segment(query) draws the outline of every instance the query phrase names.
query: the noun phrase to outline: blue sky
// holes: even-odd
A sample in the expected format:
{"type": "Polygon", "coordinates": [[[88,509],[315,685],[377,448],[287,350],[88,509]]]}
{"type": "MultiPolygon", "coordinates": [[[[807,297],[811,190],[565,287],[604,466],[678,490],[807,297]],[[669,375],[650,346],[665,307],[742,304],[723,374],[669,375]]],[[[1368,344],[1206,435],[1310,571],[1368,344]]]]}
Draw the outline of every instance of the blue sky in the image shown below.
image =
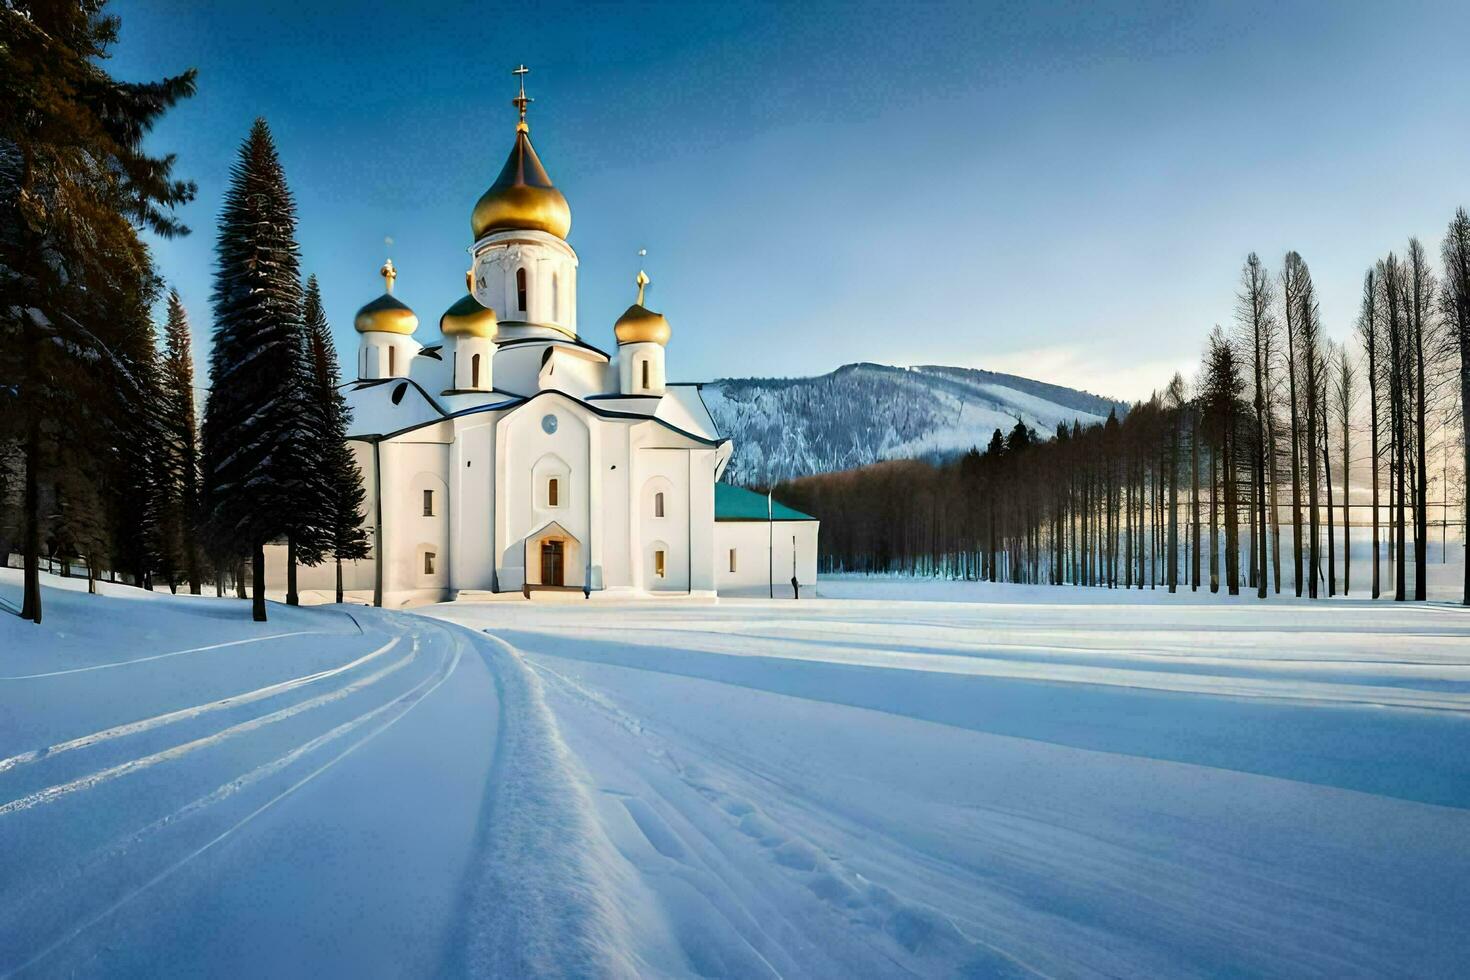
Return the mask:
{"type": "Polygon", "coordinates": [[[1470,204],[1470,4],[1125,4],[538,4],[121,2],[111,5],[123,27],[110,69],[121,78],[147,79],[197,66],[200,94],[170,113],[150,138],[153,149],[178,153],[178,173],[199,182],[199,198],[182,212],[194,235],[155,246],[162,271],[190,308],[202,360],[207,341],[215,222],[229,166],[255,115],[269,119],[299,208],[304,270],[318,274],[340,347],[351,361],[354,310],[378,294],[385,235],[401,274],[396,293],[419,313],[425,337],[437,336],[437,316],[463,292],[472,204],[498,173],[513,140],[513,66],[528,63],[533,142],[572,206],[582,336],[610,349],[613,320],[631,300],[640,247],[654,282],[648,301],[672,321],[671,378],[819,374],[845,362],[940,363],[1000,369],[1124,398],[1145,396],[1178,369],[1192,370],[1211,325],[1230,321],[1240,263],[1254,249],[1275,269],[1287,248],[1302,251],[1317,281],[1330,334],[1349,334],[1364,268],[1417,233],[1434,250],[1456,206],[1470,204]]]}

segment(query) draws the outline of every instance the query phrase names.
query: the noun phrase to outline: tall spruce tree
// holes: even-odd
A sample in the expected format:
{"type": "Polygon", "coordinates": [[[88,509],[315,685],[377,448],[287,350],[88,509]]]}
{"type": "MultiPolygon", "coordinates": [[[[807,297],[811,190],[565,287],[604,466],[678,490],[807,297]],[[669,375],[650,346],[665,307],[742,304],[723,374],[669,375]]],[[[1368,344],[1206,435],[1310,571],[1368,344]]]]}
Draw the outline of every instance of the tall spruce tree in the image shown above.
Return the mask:
{"type": "Polygon", "coordinates": [[[287,536],[298,523],[298,482],[306,468],[301,416],[302,304],[295,211],[275,145],[264,119],[257,119],[234,164],[219,222],[216,275],[212,297],[215,319],[210,365],[211,393],[206,406],[204,480],[208,519],[217,550],[251,558],[253,576],[252,611],[254,620],[266,621],[264,545],[287,536]]]}
{"type": "Polygon", "coordinates": [[[161,448],[164,461],[165,485],[161,496],[163,540],[170,567],[182,573],[188,580],[191,594],[200,594],[203,576],[199,528],[200,510],[199,446],[193,384],[192,344],[187,316],[177,290],[170,290],[165,335],[165,347],[160,368],[161,448]]]}
{"type": "Polygon", "coordinates": [[[12,0],[0,10],[0,240],[0,440],[18,446],[23,470],[19,536],[24,559],[23,617],[41,622],[39,559],[49,517],[41,502],[56,499],[55,486],[64,479],[70,484],[70,499],[116,499],[121,487],[103,489],[110,467],[105,454],[93,453],[77,472],[68,445],[112,446],[107,426],[127,415],[119,401],[134,395],[127,355],[117,349],[120,295],[151,279],[151,262],[135,231],[140,224],[165,237],[187,232],[168,212],[194,196],[194,185],[171,179],[172,156],[151,156],[142,150],[143,136],[170,107],[195,91],[193,70],[157,83],[120,83],[100,65],[118,36],[119,19],[102,14],[103,2],[47,3],[12,0]],[[92,482],[83,493],[76,484],[82,478],[92,482]]]}
{"type": "Polygon", "coordinates": [[[321,419],[321,471],[329,491],[328,549],[336,565],[336,602],[343,602],[342,561],[362,559],[369,556],[368,534],[362,524],[365,495],[361,472],[346,439],[351,410],[338,387],[339,363],[329,324],[326,318],[316,277],[312,274],[307,281],[303,306],[303,317],[309,344],[312,378],[311,390],[321,419]]]}

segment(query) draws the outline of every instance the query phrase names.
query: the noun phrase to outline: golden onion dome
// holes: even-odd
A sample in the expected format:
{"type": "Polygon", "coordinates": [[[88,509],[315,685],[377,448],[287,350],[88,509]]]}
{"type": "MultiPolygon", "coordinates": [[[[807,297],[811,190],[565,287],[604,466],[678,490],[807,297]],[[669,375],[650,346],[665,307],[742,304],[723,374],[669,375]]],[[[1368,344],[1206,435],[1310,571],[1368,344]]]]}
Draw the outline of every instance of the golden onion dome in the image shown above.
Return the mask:
{"type": "Polygon", "coordinates": [[[566,198],[552,183],[530,141],[528,128],[523,120],[518,126],[515,143],[505,165],[496,180],[477,202],[472,213],[472,230],[476,240],[497,230],[537,230],[565,239],[571,224],[570,209],[566,198]]]}
{"type": "Polygon", "coordinates": [[[449,307],[441,317],[440,326],[442,334],[447,337],[471,337],[488,339],[496,337],[498,326],[497,314],[493,309],[484,306],[471,294],[467,294],[449,307]]]}
{"type": "Polygon", "coordinates": [[[393,284],[398,275],[392,263],[389,259],[379,271],[385,280],[386,290],[384,294],[360,308],[355,317],[355,328],[359,333],[377,332],[412,335],[418,326],[418,319],[411,309],[392,295],[393,284]]]}
{"type": "Polygon", "coordinates": [[[650,281],[644,272],[640,271],[637,278],[638,294],[637,301],[629,307],[615,323],[614,329],[618,345],[648,342],[666,345],[671,335],[671,329],[666,317],[643,306],[644,290],[650,281]]]}

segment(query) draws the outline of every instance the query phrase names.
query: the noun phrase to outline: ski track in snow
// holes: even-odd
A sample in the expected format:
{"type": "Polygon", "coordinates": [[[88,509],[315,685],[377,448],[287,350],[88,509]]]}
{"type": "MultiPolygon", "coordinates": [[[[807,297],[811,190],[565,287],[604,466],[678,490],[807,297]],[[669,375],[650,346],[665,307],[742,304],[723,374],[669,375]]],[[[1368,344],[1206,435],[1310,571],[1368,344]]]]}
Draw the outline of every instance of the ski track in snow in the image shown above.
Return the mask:
{"type": "Polygon", "coordinates": [[[190,654],[216,651],[249,644],[271,641],[306,635],[324,635],[328,631],[316,630],[300,630],[201,646],[121,661],[103,663],[32,674],[0,677],[0,681],[22,681],[88,673],[178,657],[190,654]]]}
{"type": "Polygon", "coordinates": [[[343,665],[258,688],[232,696],[142,719],[52,745],[46,748],[22,753],[0,760],[0,775],[16,766],[77,749],[84,748],[117,738],[142,732],[186,719],[192,719],[211,712],[245,705],[290,691],[302,686],[332,677],[353,669],[388,652],[400,642],[401,637],[395,637],[381,647],[343,665]]]}
{"type": "MultiPolygon", "coordinates": [[[[0,869],[0,976],[108,972],[103,964],[116,949],[109,924],[124,910],[298,792],[391,727],[450,680],[470,646],[454,628],[378,614],[372,631],[336,635],[338,664],[122,724],[10,756],[0,768],[0,840],[6,840],[7,867],[0,869]],[[85,774],[17,794],[14,779],[32,769],[41,778],[72,758],[81,761],[85,774]],[[173,729],[211,724],[214,730],[168,739],[173,729]],[[197,795],[180,797],[208,779],[214,787],[197,795]],[[162,781],[138,782],[153,771],[166,773],[162,781]],[[118,763],[97,753],[115,754],[120,746],[126,757],[118,763]],[[87,767],[93,757],[110,764],[87,767]],[[393,655],[408,640],[408,650],[393,655]]],[[[332,634],[331,630],[299,630],[50,673],[81,673],[247,643],[273,643],[271,665],[290,666],[292,654],[280,654],[303,636],[332,634]]],[[[254,660],[214,663],[206,677],[227,677],[238,668],[261,669],[254,660]]],[[[151,603],[150,614],[167,623],[167,610],[151,603]]]]}

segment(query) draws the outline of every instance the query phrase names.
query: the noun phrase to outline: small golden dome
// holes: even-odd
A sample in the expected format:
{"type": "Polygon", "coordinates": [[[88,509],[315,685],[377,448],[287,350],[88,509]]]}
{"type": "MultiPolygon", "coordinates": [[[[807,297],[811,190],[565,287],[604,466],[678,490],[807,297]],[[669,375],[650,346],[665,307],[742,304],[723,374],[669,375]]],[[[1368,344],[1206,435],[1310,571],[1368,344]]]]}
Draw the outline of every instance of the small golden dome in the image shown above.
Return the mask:
{"type": "Polygon", "coordinates": [[[663,319],[663,313],[655,313],[642,304],[642,292],[651,281],[646,271],[638,269],[638,300],[624,311],[613,325],[613,331],[619,344],[667,344],[669,340],[669,320],[663,319]]]}
{"type": "Polygon", "coordinates": [[[497,315],[494,310],[484,306],[472,295],[467,294],[452,305],[441,317],[440,326],[442,334],[447,337],[473,337],[486,339],[495,338],[498,327],[497,315]]]}
{"type": "Polygon", "coordinates": [[[355,317],[355,328],[360,333],[377,332],[412,335],[418,326],[418,319],[409,307],[392,296],[392,289],[397,273],[390,259],[386,261],[379,274],[385,279],[386,289],[384,294],[360,308],[355,317]]]}
{"type": "Polygon", "coordinates": [[[501,173],[475,205],[472,216],[472,230],[476,240],[497,230],[537,230],[565,239],[571,224],[570,209],[565,197],[552,183],[530,142],[528,130],[523,122],[518,128],[514,147],[501,173]]]}
{"type": "Polygon", "coordinates": [[[618,345],[648,342],[666,345],[671,335],[670,325],[664,316],[643,306],[644,290],[650,281],[644,272],[640,271],[637,278],[638,290],[637,301],[626,310],[615,323],[614,329],[618,345]]]}
{"type": "Polygon", "coordinates": [[[651,342],[666,345],[671,335],[671,328],[665,317],[638,304],[632,304],[615,323],[615,334],[619,345],[646,342],[651,342]]]}

